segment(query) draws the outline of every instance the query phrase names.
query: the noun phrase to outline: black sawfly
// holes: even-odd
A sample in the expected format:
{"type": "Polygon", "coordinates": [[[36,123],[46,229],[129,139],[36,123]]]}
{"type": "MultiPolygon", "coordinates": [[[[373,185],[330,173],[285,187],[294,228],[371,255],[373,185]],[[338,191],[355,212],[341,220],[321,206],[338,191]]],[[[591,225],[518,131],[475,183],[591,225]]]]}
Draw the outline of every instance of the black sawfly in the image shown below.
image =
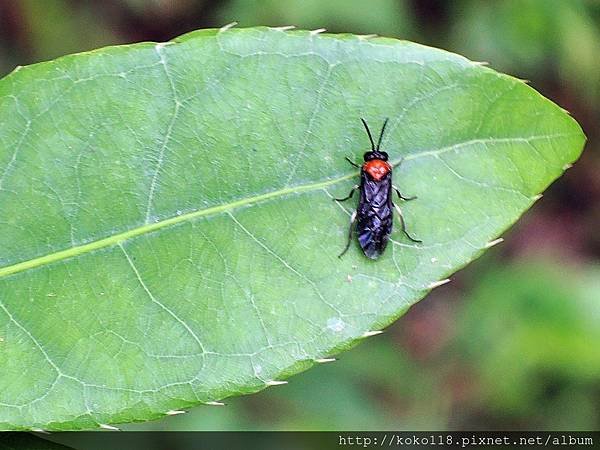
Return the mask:
{"type": "Polygon", "coordinates": [[[361,118],[371,143],[371,150],[363,154],[364,163],[359,166],[346,156],[346,160],[355,167],[360,168],[360,184],[353,187],[348,196],[340,199],[336,198],[333,200],[341,202],[351,198],[356,190],[360,190],[360,197],[357,210],[352,214],[347,244],[339,257],[343,256],[350,247],[355,227],[358,235],[358,240],[364,254],[371,259],[376,259],[385,251],[393,226],[393,211],[396,210],[399,216],[402,232],[412,241],[418,243],[423,242],[411,236],[406,230],[405,222],[400,209],[392,202],[392,191],[395,191],[400,199],[406,201],[413,200],[418,197],[404,197],[398,188],[392,184],[392,175],[393,167],[388,161],[388,153],[379,150],[388,119],[384,121],[376,147],[366,121],[361,118]]]}

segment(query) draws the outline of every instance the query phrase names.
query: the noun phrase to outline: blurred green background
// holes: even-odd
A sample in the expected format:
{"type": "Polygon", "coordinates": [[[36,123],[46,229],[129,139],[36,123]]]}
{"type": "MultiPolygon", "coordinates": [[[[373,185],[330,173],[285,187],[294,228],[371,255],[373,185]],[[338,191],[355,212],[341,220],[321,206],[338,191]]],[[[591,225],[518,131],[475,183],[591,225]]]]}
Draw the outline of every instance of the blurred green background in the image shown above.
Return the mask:
{"type": "Polygon", "coordinates": [[[289,385],[274,387],[253,396],[228,399],[226,407],[197,407],[187,414],[145,424],[126,425],[125,429],[198,430],[556,429],[600,430],[600,1],[594,0],[326,0],[103,0],[0,0],[0,74],[5,75],[15,67],[107,45],[147,40],[163,41],[197,28],[216,27],[238,20],[239,26],[272,25],[391,36],[440,47],[489,64],[493,68],[531,81],[531,85],[566,109],[581,123],[589,139],[584,155],[506,235],[506,242],[454,276],[454,282],[435,291],[384,333],[341,355],[338,362],[322,365],[292,378],[289,385]]]}

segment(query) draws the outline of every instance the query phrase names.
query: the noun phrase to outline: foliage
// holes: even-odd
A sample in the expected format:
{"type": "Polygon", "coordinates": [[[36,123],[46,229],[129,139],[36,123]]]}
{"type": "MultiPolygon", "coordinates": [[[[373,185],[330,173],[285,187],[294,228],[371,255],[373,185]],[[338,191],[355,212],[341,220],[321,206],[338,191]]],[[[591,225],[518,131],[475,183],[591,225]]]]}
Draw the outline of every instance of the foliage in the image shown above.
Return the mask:
{"type": "Polygon", "coordinates": [[[576,122],[555,105],[518,80],[497,73],[451,53],[391,39],[371,39],[265,29],[197,31],[168,44],[142,44],[104,49],[18,70],[0,83],[0,114],[6,119],[0,135],[0,209],[5,214],[0,227],[0,365],[8,368],[0,377],[0,422],[3,428],[77,429],[160,417],[174,410],[262,389],[354,344],[395,319],[445,277],[478,256],[492,240],[518,218],[581,152],[584,136],[576,122]],[[382,144],[396,163],[405,158],[396,176],[403,190],[420,198],[404,207],[409,225],[425,243],[412,245],[397,231],[384,258],[368,262],[355,246],[343,260],[336,259],[347,232],[348,213],[331,199],[348,191],[357,176],[343,156],[358,156],[369,145],[357,121],[362,115],[375,124],[390,116],[392,125],[382,144]]]}

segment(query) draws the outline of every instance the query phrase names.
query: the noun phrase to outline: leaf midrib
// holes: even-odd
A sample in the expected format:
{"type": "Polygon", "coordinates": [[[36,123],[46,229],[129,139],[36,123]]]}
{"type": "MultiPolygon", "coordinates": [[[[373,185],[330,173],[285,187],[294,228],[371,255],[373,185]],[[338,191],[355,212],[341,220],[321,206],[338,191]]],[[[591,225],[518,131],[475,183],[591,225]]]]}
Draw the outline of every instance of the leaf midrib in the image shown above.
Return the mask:
{"type": "MultiPolygon", "coordinates": [[[[104,248],[113,246],[135,237],[153,232],[174,225],[198,218],[220,213],[244,206],[291,194],[319,190],[357,176],[355,171],[337,178],[315,183],[289,187],[274,191],[191,212],[169,218],[164,220],[143,225],[139,227],[82,245],[70,248],[0,268],[0,279],[17,273],[88,253],[104,248]]],[[[558,133],[556,134],[542,135],[527,137],[497,138],[480,138],[459,143],[433,150],[429,150],[409,155],[392,163],[395,165],[401,161],[412,160],[422,157],[433,156],[448,152],[466,146],[479,143],[483,144],[504,142],[505,143],[572,136],[579,133],[558,133]]]]}
{"type": "Polygon", "coordinates": [[[290,194],[318,190],[356,176],[356,171],[338,178],[316,183],[290,187],[243,199],[179,215],[160,221],[147,224],[82,245],[73,247],[8,266],[0,268],[0,279],[26,270],[31,269],[91,252],[100,249],[113,246],[135,237],[153,232],[167,227],[198,218],[223,212],[247,205],[268,200],[276,197],[280,197],[290,194]]]}

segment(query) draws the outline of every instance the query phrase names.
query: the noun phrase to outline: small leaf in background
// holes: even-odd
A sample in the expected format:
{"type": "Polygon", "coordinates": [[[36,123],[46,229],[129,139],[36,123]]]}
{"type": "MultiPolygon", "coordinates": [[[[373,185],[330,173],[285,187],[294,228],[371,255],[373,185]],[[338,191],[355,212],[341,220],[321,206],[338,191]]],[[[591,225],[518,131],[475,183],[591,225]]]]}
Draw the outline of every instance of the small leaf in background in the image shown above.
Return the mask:
{"type": "Polygon", "coordinates": [[[0,428],[65,430],[164,417],[172,411],[264,389],[354,344],[392,322],[442,280],[478,256],[537,199],[539,194],[580,155],[585,138],[578,124],[560,108],[521,82],[445,51],[391,39],[257,29],[196,31],[167,44],[148,43],[103,49],[21,69],[0,81],[0,282],[0,424],[0,428]],[[355,243],[343,259],[336,258],[345,243],[350,211],[331,200],[348,192],[358,175],[343,158],[359,159],[369,145],[358,118],[377,124],[390,117],[389,131],[382,144],[394,162],[405,161],[395,173],[396,184],[419,199],[404,205],[405,219],[424,244],[412,244],[396,229],[385,255],[375,262],[365,259],[355,243]]]}
{"type": "Polygon", "coordinates": [[[498,4],[470,1],[460,13],[451,33],[454,46],[461,49],[471,58],[489,61],[493,67],[519,74],[525,78],[551,77],[556,74],[564,85],[562,89],[571,89],[577,94],[576,99],[594,110],[600,98],[600,62],[597,57],[600,52],[600,32],[594,18],[597,13],[597,6],[585,0],[575,0],[567,2],[559,0],[509,0],[498,4]],[[546,67],[546,73],[539,74],[541,67],[546,67]]]}
{"type": "MultiPolygon", "coordinates": [[[[600,272],[596,266],[580,272],[557,265],[529,262],[488,271],[468,299],[457,324],[457,347],[464,355],[465,363],[470,365],[479,384],[478,394],[472,393],[471,398],[480,398],[480,402],[470,407],[488,409],[490,417],[497,415],[507,428],[513,427],[526,416],[540,429],[563,429],[568,426],[580,430],[595,429],[600,420],[595,407],[599,401],[600,351],[595,343],[600,342],[600,272]]],[[[488,424],[480,424],[484,429],[488,424]]]]}

